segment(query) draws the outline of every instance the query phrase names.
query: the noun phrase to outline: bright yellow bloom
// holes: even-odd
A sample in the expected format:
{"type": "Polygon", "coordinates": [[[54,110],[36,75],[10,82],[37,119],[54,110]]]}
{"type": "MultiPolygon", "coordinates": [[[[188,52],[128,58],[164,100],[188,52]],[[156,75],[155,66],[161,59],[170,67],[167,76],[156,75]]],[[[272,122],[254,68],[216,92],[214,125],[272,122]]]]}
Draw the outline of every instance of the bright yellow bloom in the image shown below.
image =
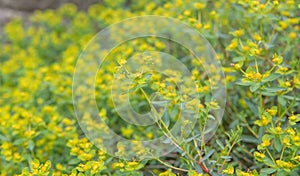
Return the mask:
{"type": "Polygon", "coordinates": [[[284,145],[289,147],[290,146],[291,146],[290,142],[290,138],[288,137],[284,137],[282,140],[282,142],[284,145]]]}
{"type": "Polygon", "coordinates": [[[275,133],[280,134],[282,133],[282,128],[279,126],[278,126],[274,128],[275,132],[275,133]]]}
{"type": "Polygon", "coordinates": [[[293,39],[297,38],[297,34],[295,32],[291,32],[289,35],[290,38],[293,39]]]}
{"type": "Polygon", "coordinates": [[[223,173],[232,175],[233,173],[234,175],[234,169],[232,165],[229,166],[221,172],[223,172],[223,173]]]}
{"type": "Polygon", "coordinates": [[[263,114],[261,121],[262,125],[264,126],[268,125],[271,121],[271,119],[269,119],[265,116],[263,114]]]}
{"type": "Polygon", "coordinates": [[[280,25],[282,29],[286,29],[288,26],[288,22],[284,21],[280,21],[279,24],[280,25]]]}
{"type": "Polygon", "coordinates": [[[200,3],[195,3],[194,6],[196,9],[200,10],[204,9],[206,5],[203,3],[198,2],[200,3]]]}
{"type": "Polygon", "coordinates": [[[230,49],[236,49],[238,46],[238,41],[236,40],[232,40],[229,46],[227,47],[230,49]]]}
{"type": "Polygon", "coordinates": [[[267,111],[270,115],[275,116],[277,112],[277,109],[275,108],[271,108],[273,109],[268,109],[267,111]]]}
{"type": "Polygon", "coordinates": [[[186,10],[182,13],[186,16],[190,16],[191,15],[191,11],[190,10],[186,10]]]}
{"type": "Polygon", "coordinates": [[[237,37],[241,37],[244,33],[244,30],[241,29],[239,30],[234,31],[233,35],[237,37]]]}
{"type": "Polygon", "coordinates": [[[262,145],[262,147],[266,147],[270,146],[271,142],[270,144],[270,140],[269,136],[265,135],[264,135],[262,139],[261,147],[262,145]]]}
{"type": "Polygon", "coordinates": [[[172,173],[172,171],[170,169],[166,171],[159,174],[159,176],[176,176],[176,174],[172,173]]]}
{"type": "Polygon", "coordinates": [[[263,161],[264,157],[265,159],[265,154],[255,151],[254,154],[255,159],[259,161],[263,161]]]}
{"type": "Polygon", "coordinates": [[[272,62],[273,62],[277,65],[281,64],[283,60],[283,58],[282,57],[277,55],[278,54],[274,54],[272,57],[272,62]]]}

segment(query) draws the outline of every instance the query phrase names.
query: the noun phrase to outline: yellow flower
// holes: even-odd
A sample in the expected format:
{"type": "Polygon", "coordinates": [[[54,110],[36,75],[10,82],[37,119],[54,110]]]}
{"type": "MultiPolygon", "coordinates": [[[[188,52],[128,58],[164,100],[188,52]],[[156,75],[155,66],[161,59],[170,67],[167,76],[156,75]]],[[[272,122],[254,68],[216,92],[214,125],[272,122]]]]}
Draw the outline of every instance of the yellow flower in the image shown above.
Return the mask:
{"type": "Polygon", "coordinates": [[[170,3],[166,3],[165,5],[164,3],[164,8],[169,9],[173,7],[174,6],[170,3]]]}
{"type": "Polygon", "coordinates": [[[236,40],[232,40],[229,46],[227,47],[230,49],[236,49],[238,46],[238,41],[236,40]]]}
{"type": "Polygon", "coordinates": [[[240,70],[242,66],[241,64],[237,63],[235,64],[233,64],[233,66],[236,70],[240,70]]]}
{"type": "Polygon", "coordinates": [[[197,173],[197,172],[193,170],[188,172],[188,176],[203,176],[203,174],[201,173],[197,173]]]}
{"type": "Polygon", "coordinates": [[[291,85],[292,84],[288,81],[287,80],[284,84],[285,87],[290,87],[291,85]]]}
{"type": "Polygon", "coordinates": [[[286,67],[281,67],[280,70],[284,72],[288,71],[288,68],[286,67]]]}
{"type": "Polygon", "coordinates": [[[77,170],[82,171],[80,172],[84,172],[88,170],[89,168],[87,164],[84,164],[80,163],[77,168],[77,170]]]}
{"type": "Polygon", "coordinates": [[[132,128],[128,127],[129,128],[121,128],[122,135],[123,135],[128,138],[131,136],[134,131],[132,128]]]}
{"type": "Polygon", "coordinates": [[[282,128],[279,126],[278,126],[274,128],[275,133],[277,134],[281,134],[282,132],[282,128]]]}
{"type": "Polygon", "coordinates": [[[296,146],[298,146],[299,148],[300,144],[300,133],[295,136],[292,136],[291,138],[293,142],[295,145],[296,146]]]}
{"type": "Polygon", "coordinates": [[[299,19],[297,18],[289,18],[288,21],[290,24],[296,25],[298,23],[299,19]]]}
{"type": "Polygon", "coordinates": [[[290,12],[288,11],[283,11],[280,13],[284,16],[288,16],[286,17],[290,16],[290,12]]]}
{"type": "Polygon", "coordinates": [[[276,0],[274,0],[273,3],[275,6],[279,5],[279,2],[276,0]]]}
{"type": "Polygon", "coordinates": [[[191,11],[190,10],[186,10],[182,13],[186,16],[190,16],[191,15],[191,11]]]}
{"type": "Polygon", "coordinates": [[[188,20],[190,23],[194,23],[198,21],[197,20],[196,18],[188,18],[188,20]]]}
{"type": "Polygon", "coordinates": [[[40,167],[40,163],[39,160],[35,159],[31,162],[31,167],[34,169],[38,169],[40,167]]]}
{"type": "Polygon", "coordinates": [[[277,56],[279,55],[275,54],[272,56],[272,62],[274,62],[274,64],[278,65],[282,63],[283,59],[282,56],[277,56]]]}
{"type": "Polygon", "coordinates": [[[123,168],[125,166],[124,163],[118,162],[120,163],[113,163],[112,168],[114,169],[119,168],[123,168]]]}
{"type": "Polygon", "coordinates": [[[80,149],[76,147],[71,148],[71,152],[70,150],[71,155],[76,155],[80,153],[80,149]]]}
{"type": "Polygon", "coordinates": [[[159,49],[164,49],[165,47],[164,43],[156,41],[155,44],[155,46],[159,49]]]}
{"type": "Polygon", "coordinates": [[[14,153],[14,155],[13,156],[15,161],[20,161],[22,159],[22,155],[21,157],[20,153],[14,153]]]}
{"type": "Polygon", "coordinates": [[[153,137],[153,133],[152,132],[148,132],[146,135],[148,139],[152,139],[153,137]]]}
{"type": "Polygon", "coordinates": [[[287,118],[292,121],[293,121],[297,119],[297,116],[293,114],[287,118]]]}
{"type": "Polygon", "coordinates": [[[294,32],[291,32],[289,35],[289,36],[291,39],[295,39],[297,36],[298,35],[294,32]]]}
{"type": "Polygon", "coordinates": [[[264,10],[266,8],[266,4],[259,4],[258,7],[260,10],[264,10]]]}
{"type": "Polygon", "coordinates": [[[279,160],[276,160],[276,164],[280,167],[286,169],[290,169],[294,168],[294,166],[291,162],[287,162],[279,160]]]}
{"type": "Polygon", "coordinates": [[[290,138],[289,137],[285,137],[282,139],[282,143],[287,146],[288,146],[292,145],[290,143],[290,138]]]}
{"type": "Polygon", "coordinates": [[[264,135],[262,139],[261,147],[262,145],[262,147],[266,147],[270,146],[271,142],[270,144],[270,137],[268,135],[264,135]]]}
{"type": "Polygon", "coordinates": [[[204,107],[204,105],[200,103],[199,102],[198,107],[199,109],[203,109],[204,107]]]}
{"type": "Polygon", "coordinates": [[[275,116],[277,112],[277,108],[276,107],[274,108],[268,109],[267,111],[270,115],[275,116]]]}
{"type": "Polygon", "coordinates": [[[138,162],[133,161],[131,162],[127,162],[125,166],[125,170],[128,171],[132,171],[141,169],[143,166],[144,165],[138,162]]]}
{"type": "Polygon", "coordinates": [[[195,27],[198,29],[202,28],[202,24],[201,23],[197,23],[196,25],[195,23],[195,27]]]}
{"type": "Polygon", "coordinates": [[[176,176],[176,174],[172,173],[171,169],[168,169],[168,170],[159,174],[159,176],[176,176]]]}
{"type": "Polygon", "coordinates": [[[83,153],[79,155],[78,158],[79,158],[83,161],[88,161],[92,159],[94,155],[90,153],[83,153]]]}
{"type": "Polygon", "coordinates": [[[33,130],[29,130],[25,132],[24,135],[29,138],[33,136],[36,132],[33,130]]]}
{"type": "Polygon", "coordinates": [[[210,27],[211,27],[209,23],[205,24],[203,28],[206,29],[210,29],[210,27]]]}
{"type": "Polygon", "coordinates": [[[255,73],[254,76],[254,78],[258,80],[262,78],[262,75],[259,73],[255,73]]]}
{"type": "Polygon", "coordinates": [[[288,0],[285,2],[289,5],[294,5],[295,3],[295,1],[293,0],[288,0]]]}
{"type": "Polygon", "coordinates": [[[265,157],[266,156],[262,153],[255,151],[254,154],[255,159],[259,161],[263,161],[263,160],[265,157]]]}
{"type": "Polygon", "coordinates": [[[291,135],[295,135],[296,132],[294,132],[296,131],[291,128],[287,128],[286,131],[287,133],[291,135]]]}
{"type": "Polygon", "coordinates": [[[176,0],[176,6],[178,7],[182,6],[183,2],[182,0],[176,0]]]}
{"type": "Polygon", "coordinates": [[[265,116],[263,114],[261,121],[262,125],[264,126],[268,125],[271,121],[271,119],[269,119],[265,116]]]}
{"type": "Polygon", "coordinates": [[[118,61],[119,65],[123,66],[124,65],[128,62],[127,61],[125,58],[123,58],[118,61]]]}
{"type": "Polygon", "coordinates": [[[232,165],[229,165],[227,168],[222,171],[223,173],[232,175],[233,173],[234,175],[234,169],[232,165]]]}
{"type": "Polygon", "coordinates": [[[243,46],[242,50],[243,48],[243,51],[249,51],[250,47],[249,49],[249,46],[245,45],[247,46],[243,46]]]}
{"type": "Polygon", "coordinates": [[[212,18],[216,17],[216,13],[217,15],[216,10],[215,12],[214,10],[210,12],[210,14],[211,18],[212,18]]]}
{"type": "Polygon", "coordinates": [[[300,78],[299,80],[300,76],[300,75],[296,76],[296,74],[293,79],[293,82],[296,87],[300,87],[300,78]]]}
{"type": "Polygon", "coordinates": [[[217,102],[215,101],[211,101],[209,104],[212,109],[219,109],[220,108],[217,102]]]}
{"type": "Polygon", "coordinates": [[[241,37],[244,33],[244,31],[245,30],[242,29],[234,31],[233,35],[237,37],[241,37]]]}
{"type": "Polygon", "coordinates": [[[195,3],[194,6],[196,9],[200,10],[204,9],[206,5],[203,3],[198,2],[200,3],[195,3]]]}
{"type": "Polygon", "coordinates": [[[56,163],[56,169],[60,171],[64,170],[64,168],[62,164],[58,163],[57,165],[56,163]]]}
{"type": "Polygon", "coordinates": [[[295,160],[299,162],[300,162],[300,155],[298,155],[294,157],[293,160],[295,160]]]}
{"type": "Polygon", "coordinates": [[[279,24],[280,25],[282,29],[286,29],[288,26],[288,22],[284,21],[280,21],[279,24]]]}

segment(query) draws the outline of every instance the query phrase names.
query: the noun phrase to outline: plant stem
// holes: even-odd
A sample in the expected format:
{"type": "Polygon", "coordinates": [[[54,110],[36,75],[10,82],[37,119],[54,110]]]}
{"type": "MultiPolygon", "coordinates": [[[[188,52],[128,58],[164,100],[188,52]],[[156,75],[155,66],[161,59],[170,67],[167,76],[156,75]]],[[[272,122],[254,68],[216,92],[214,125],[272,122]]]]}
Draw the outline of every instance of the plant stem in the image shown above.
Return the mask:
{"type": "Polygon", "coordinates": [[[170,168],[181,171],[186,172],[188,172],[188,170],[180,168],[178,168],[167,163],[163,161],[158,158],[155,159],[164,165],[170,168]]]}
{"type": "Polygon", "coordinates": [[[267,147],[266,150],[271,159],[276,166],[276,163],[269,150],[268,149],[267,147]]]}
{"type": "Polygon", "coordinates": [[[280,161],[281,161],[284,153],[285,147],[285,145],[282,149],[282,151],[280,157],[280,161]]]}

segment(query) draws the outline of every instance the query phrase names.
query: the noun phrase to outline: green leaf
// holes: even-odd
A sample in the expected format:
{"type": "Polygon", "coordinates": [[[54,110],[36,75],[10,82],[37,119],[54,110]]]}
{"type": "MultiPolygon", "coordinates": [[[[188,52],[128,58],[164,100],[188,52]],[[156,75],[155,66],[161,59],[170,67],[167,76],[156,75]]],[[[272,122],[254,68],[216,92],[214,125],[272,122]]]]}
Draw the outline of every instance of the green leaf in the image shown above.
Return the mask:
{"type": "Polygon", "coordinates": [[[76,165],[80,163],[82,161],[80,159],[76,158],[69,160],[68,163],[70,165],[76,165]]]}
{"type": "Polygon", "coordinates": [[[280,152],[282,149],[282,144],[280,139],[279,136],[276,136],[274,140],[274,146],[277,152],[280,152]]]}
{"type": "Polygon", "coordinates": [[[285,88],[274,87],[272,88],[265,88],[264,91],[271,93],[276,93],[280,91],[284,91],[287,89],[285,88]]]}
{"type": "Polygon", "coordinates": [[[237,62],[245,60],[245,57],[241,56],[233,58],[232,62],[233,60],[233,62],[237,62]]]}
{"type": "Polygon", "coordinates": [[[162,120],[165,124],[168,128],[170,124],[170,116],[169,116],[167,111],[166,110],[163,116],[162,115],[162,120]]]}
{"type": "Polygon", "coordinates": [[[31,151],[33,151],[34,147],[34,143],[31,139],[28,143],[28,149],[31,151]]]}
{"type": "Polygon", "coordinates": [[[246,103],[251,111],[256,115],[258,115],[258,111],[259,113],[257,106],[253,104],[250,100],[246,99],[246,101],[245,99],[246,103]]]}
{"type": "Polygon", "coordinates": [[[244,82],[240,81],[242,82],[236,82],[237,85],[245,86],[249,86],[253,83],[251,82],[244,82]]]}
{"type": "Polygon", "coordinates": [[[184,140],[184,142],[189,142],[199,137],[200,135],[201,137],[201,134],[197,134],[189,138],[184,140]]]}
{"type": "Polygon", "coordinates": [[[203,162],[211,156],[212,156],[212,154],[216,151],[214,149],[210,150],[202,159],[201,162],[203,162]]]}
{"type": "Polygon", "coordinates": [[[248,135],[242,135],[241,138],[242,141],[245,142],[249,143],[258,144],[259,143],[258,139],[252,136],[248,135]]]}
{"type": "Polygon", "coordinates": [[[221,156],[221,158],[227,160],[225,161],[229,161],[233,158],[230,156],[221,156]]]}
{"type": "Polygon", "coordinates": [[[275,93],[263,91],[262,94],[262,95],[267,96],[276,96],[276,94],[275,93]]]}
{"type": "Polygon", "coordinates": [[[299,98],[292,96],[284,95],[283,97],[286,99],[290,100],[294,100],[295,98],[295,101],[300,101],[300,98],[299,98]]]}
{"type": "Polygon", "coordinates": [[[283,97],[284,96],[278,96],[278,98],[277,99],[281,106],[285,106],[287,102],[286,101],[283,97]]]}
{"type": "Polygon", "coordinates": [[[287,176],[288,175],[286,171],[282,169],[281,169],[275,174],[278,176],[287,176]]]}
{"type": "Polygon", "coordinates": [[[176,105],[174,108],[173,107],[170,113],[170,117],[172,118],[176,118],[176,117],[179,113],[179,109],[176,105]]]}
{"type": "Polygon", "coordinates": [[[253,92],[254,92],[259,89],[260,85],[260,83],[254,83],[256,84],[252,84],[250,87],[250,91],[253,92]]]}
{"type": "Polygon", "coordinates": [[[23,143],[28,139],[25,138],[21,138],[16,140],[13,142],[13,145],[17,145],[17,146],[23,143]]]}
{"type": "Polygon", "coordinates": [[[276,166],[273,162],[269,157],[265,157],[264,160],[263,160],[266,165],[271,167],[275,168],[276,166]]]}
{"type": "Polygon", "coordinates": [[[217,139],[216,142],[221,149],[224,149],[224,145],[222,144],[220,140],[217,139]]]}
{"type": "Polygon", "coordinates": [[[7,138],[3,135],[0,134],[0,141],[9,141],[8,138],[7,138]]]}
{"type": "Polygon", "coordinates": [[[260,173],[261,172],[268,174],[274,173],[276,170],[275,168],[263,168],[265,169],[261,169],[260,173]]]}
{"type": "Polygon", "coordinates": [[[279,74],[272,74],[267,77],[262,79],[263,84],[264,83],[273,81],[277,79],[282,75],[279,74]]]}

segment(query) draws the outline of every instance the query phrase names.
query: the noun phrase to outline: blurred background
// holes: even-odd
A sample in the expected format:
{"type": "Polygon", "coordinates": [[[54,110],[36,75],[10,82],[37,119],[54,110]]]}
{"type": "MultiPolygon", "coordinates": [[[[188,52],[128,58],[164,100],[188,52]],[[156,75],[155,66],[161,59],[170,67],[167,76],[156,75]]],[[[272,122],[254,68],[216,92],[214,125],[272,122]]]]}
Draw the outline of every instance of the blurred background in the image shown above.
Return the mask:
{"type": "Polygon", "coordinates": [[[36,10],[44,10],[50,8],[54,9],[57,8],[66,3],[73,3],[77,5],[78,9],[85,10],[92,4],[102,2],[102,0],[0,0],[0,25],[1,27],[6,23],[13,17],[19,16],[20,17],[26,18],[29,14],[36,10]]]}

